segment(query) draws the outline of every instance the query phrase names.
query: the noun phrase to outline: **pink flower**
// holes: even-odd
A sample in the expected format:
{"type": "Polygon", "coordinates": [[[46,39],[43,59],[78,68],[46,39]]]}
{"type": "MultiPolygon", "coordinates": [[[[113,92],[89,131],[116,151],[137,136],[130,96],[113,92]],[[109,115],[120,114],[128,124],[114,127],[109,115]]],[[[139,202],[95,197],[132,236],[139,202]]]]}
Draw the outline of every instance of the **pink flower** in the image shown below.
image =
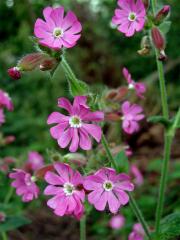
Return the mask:
{"type": "Polygon", "coordinates": [[[83,181],[83,179],[79,172],[72,169],[71,169],[69,165],[62,163],[55,163],[54,167],[58,174],[54,173],[50,171],[46,173],[45,178],[45,179],[50,185],[46,187],[45,191],[44,192],[45,195],[54,195],[54,197],[47,202],[47,204],[50,208],[54,209],[54,213],[59,216],[70,215],[74,215],[78,220],[82,217],[84,210],[83,201],[84,203],[85,197],[85,193],[82,187],[83,181]]]}
{"type": "Polygon", "coordinates": [[[3,92],[5,91],[0,90],[0,108],[4,108],[4,107],[8,109],[9,111],[13,111],[14,107],[11,99],[8,94],[9,93],[3,92]]]}
{"type": "Polygon", "coordinates": [[[135,225],[134,223],[133,230],[130,235],[129,234],[128,240],[144,240],[144,238],[145,234],[141,224],[140,223],[136,223],[135,225]]]}
{"type": "Polygon", "coordinates": [[[134,35],[136,30],[138,32],[142,30],[144,26],[145,22],[145,18],[146,14],[145,8],[143,3],[142,0],[118,0],[118,4],[120,8],[121,9],[117,8],[115,11],[115,14],[112,20],[112,23],[118,26],[118,30],[123,33],[124,33],[126,37],[130,37],[134,35]]]}
{"type": "Polygon", "coordinates": [[[142,173],[140,171],[136,165],[132,164],[130,170],[130,172],[134,180],[135,185],[140,186],[143,184],[144,180],[142,173]]]}
{"type": "Polygon", "coordinates": [[[47,124],[58,124],[50,129],[51,136],[55,139],[57,139],[58,143],[61,148],[66,148],[70,144],[69,148],[70,152],[76,152],[79,147],[84,150],[90,150],[92,147],[90,136],[91,136],[98,142],[100,142],[102,133],[101,127],[95,124],[88,123],[92,121],[94,122],[98,122],[103,120],[104,116],[103,112],[97,111],[92,113],[86,103],[88,97],[82,96],[78,96],[74,98],[73,106],[66,98],[58,98],[58,106],[65,109],[69,114],[69,116],[66,116],[58,112],[54,112],[48,117],[47,124]]]}
{"type": "Polygon", "coordinates": [[[35,178],[28,173],[23,170],[19,169],[15,169],[15,171],[14,173],[10,173],[9,177],[13,179],[16,179],[12,182],[11,186],[15,188],[16,188],[16,194],[20,196],[22,196],[22,201],[24,202],[28,202],[33,200],[34,199],[38,198],[39,193],[39,189],[35,183],[35,178]]]}
{"type": "Polygon", "coordinates": [[[0,127],[5,121],[5,116],[3,110],[4,109],[0,109],[0,127]]]}
{"type": "Polygon", "coordinates": [[[17,80],[21,78],[21,73],[19,68],[17,67],[13,67],[9,69],[8,68],[8,73],[9,75],[12,79],[17,80]]]}
{"type": "Polygon", "coordinates": [[[129,89],[135,89],[137,96],[141,98],[144,98],[143,94],[146,92],[146,87],[144,83],[137,83],[132,79],[131,75],[128,70],[127,68],[123,68],[123,74],[126,79],[127,80],[129,89]]]}
{"type": "Polygon", "coordinates": [[[26,162],[26,167],[30,170],[35,171],[41,168],[42,166],[43,168],[44,162],[44,158],[43,160],[42,154],[41,156],[38,152],[32,151],[30,153],[29,151],[28,157],[27,164],[26,162]]]}
{"type": "Polygon", "coordinates": [[[143,110],[142,107],[136,104],[132,104],[131,106],[130,102],[127,101],[122,104],[122,112],[123,116],[122,118],[123,122],[122,126],[125,132],[129,134],[132,134],[138,131],[139,130],[139,126],[138,121],[144,119],[144,115],[142,113],[143,110]]]}
{"type": "Polygon", "coordinates": [[[123,215],[118,214],[118,215],[113,216],[110,221],[109,223],[111,228],[116,229],[120,229],[124,226],[125,222],[125,219],[123,215]]]}
{"type": "Polygon", "coordinates": [[[64,7],[53,8],[51,7],[46,7],[43,11],[43,16],[44,14],[45,21],[39,18],[37,19],[35,24],[34,31],[35,36],[39,39],[39,43],[44,46],[57,50],[61,49],[63,47],[67,48],[71,48],[75,46],[81,35],[80,33],[82,29],[81,23],[80,23],[75,15],[72,11],[68,11],[66,16],[64,18],[64,7]]]}
{"type": "Polygon", "coordinates": [[[130,177],[124,173],[120,174],[116,174],[115,170],[111,168],[102,168],[93,175],[87,177],[84,182],[84,186],[86,190],[91,191],[88,195],[88,200],[90,204],[94,205],[94,206],[97,210],[102,211],[105,209],[107,204],[108,204],[110,212],[114,213],[118,213],[117,212],[122,205],[126,205],[127,204],[129,200],[129,196],[128,195],[125,191],[132,191],[134,190],[134,186],[130,181],[130,177]]]}

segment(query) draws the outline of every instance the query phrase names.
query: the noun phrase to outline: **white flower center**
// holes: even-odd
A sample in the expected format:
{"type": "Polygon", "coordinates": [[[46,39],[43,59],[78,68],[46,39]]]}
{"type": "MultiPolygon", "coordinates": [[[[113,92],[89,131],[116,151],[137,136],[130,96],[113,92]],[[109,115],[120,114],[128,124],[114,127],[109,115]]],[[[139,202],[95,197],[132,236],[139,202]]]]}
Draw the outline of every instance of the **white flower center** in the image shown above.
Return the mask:
{"type": "Polygon", "coordinates": [[[69,120],[70,127],[77,128],[83,127],[82,126],[82,121],[79,116],[72,116],[69,120]]]}
{"type": "Polygon", "coordinates": [[[112,182],[110,181],[105,181],[103,184],[103,188],[107,191],[111,191],[112,190],[114,186],[112,182]]]}
{"type": "Polygon", "coordinates": [[[131,82],[128,86],[129,89],[134,89],[134,86],[131,82]]]}
{"type": "Polygon", "coordinates": [[[53,35],[55,38],[59,38],[63,36],[63,30],[62,29],[57,27],[58,28],[54,28],[53,33],[53,35]]]}
{"type": "Polygon", "coordinates": [[[69,183],[65,183],[63,187],[63,190],[66,196],[70,196],[73,195],[73,194],[75,190],[75,188],[73,184],[69,183]]]}
{"type": "Polygon", "coordinates": [[[130,12],[128,18],[128,20],[133,22],[134,21],[136,20],[137,16],[135,12],[130,12]]]}

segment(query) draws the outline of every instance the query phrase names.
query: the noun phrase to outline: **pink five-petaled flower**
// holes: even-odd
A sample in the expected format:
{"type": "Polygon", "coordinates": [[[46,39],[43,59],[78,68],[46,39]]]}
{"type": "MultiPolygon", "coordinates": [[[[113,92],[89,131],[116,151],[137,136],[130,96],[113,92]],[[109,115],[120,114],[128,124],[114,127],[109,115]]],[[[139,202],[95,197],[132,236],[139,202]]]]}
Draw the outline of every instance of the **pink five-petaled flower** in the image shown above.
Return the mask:
{"type": "Polygon", "coordinates": [[[5,121],[5,116],[3,111],[4,110],[0,108],[0,127],[5,121]]]}
{"type": "Polygon", "coordinates": [[[0,89],[0,108],[4,108],[4,107],[8,109],[9,111],[13,111],[14,107],[11,99],[8,94],[8,93],[5,92],[0,89]]]}
{"type": "Polygon", "coordinates": [[[128,240],[144,240],[144,238],[145,234],[141,224],[140,223],[136,223],[135,225],[134,223],[133,230],[130,234],[128,238],[128,240]]]}
{"type": "Polygon", "coordinates": [[[116,229],[120,229],[124,226],[125,222],[125,219],[123,215],[118,214],[118,215],[113,216],[110,221],[109,224],[111,228],[116,229]]]}
{"type": "Polygon", "coordinates": [[[10,173],[9,176],[10,178],[15,179],[12,183],[11,186],[15,188],[16,188],[16,193],[18,196],[22,196],[22,201],[24,202],[28,202],[33,200],[34,199],[38,198],[39,193],[39,189],[36,184],[35,181],[35,177],[21,169],[14,169],[15,171],[14,173],[10,173]]]}
{"type": "Polygon", "coordinates": [[[68,11],[66,16],[64,18],[64,8],[62,7],[54,8],[50,7],[46,7],[43,11],[43,16],[44,14],[45,22],[41,19],[37,19],[35,24],[34,31],[35,36],[39,39],[39,44],[51,48],[55,50],[59,50],[63,47],[67,48],[71,48],[76,45],[77,42],[81,35],[80,33],[82,29],[81,23],[80,23],[75,15],[72,11],[68,11]]]}
{"type": "Polygon", "coordinates": [[[32,151],[28,153],[28,159],[26,165],[26,167],[30,170],[35,171],[41,168],[41,166],[42,168],[44,164],[44,160],[42,156],[42,154],[41,156],[38,152],[34,151],[32,151]]]}
{"type": "Polygon", "coordinates": [[[135,90],[138,97],[143,98],[145,97],[143,95],[146,91],[146,87],[144,83],[137,83],[132,79],[131,75],[128,70],[127,68],[123,68],[123,74],[126,80],[127,80],[128,86],[129,89],[133,89],[135,90]]]}
{"type": "Polygon", "coordinates": [[[105,209],[107,204],[108,204],[110,212],[115,213],[117,213],[118,209],[123,205],[127,204],[129,200],[129,196],[128,195],[125,191],[132,191],[134,190],[134,186],[130,181],[130,177],[124,173],[118,174],[117,175],[115,170],[111,168],[102,168],[93,175],[88,176],[84,181],[84,186],[86,190],[91,191],[88,195],[88,200],[90,204],[94,205],[94,206],[97,210],[102,211],[105,209]]]}
{"type": "Polygon", "coordinates": [[[58,124],[50,129],[51,136],[55,139],[57,139],[58,143],[61,148],[66,148],[70,144],[69,150],[72,152],[76,152],[79,147],[84,150],[90,150],[92,147],[90,136],[91,136],[98,142],[100,142],[102,133],[101,127],[95,124],[90,124],[91,121],[96,122],[102,121],[104,118],[104,113],[99,111],[91,112],[89,107],[86,105],[87,97],[83,96],[78,96],[74,98],[73,106],[68,99],[64,98],[58,98],[58,106],[68,111],[69,115],[70,116],[66,116],[58,112],[54,112],[48,117],[47,124],[58,124]]]}
{"type": "Polygon", "coordinates": [[[126,37],[130,37],[134,35],[135,31],[139,32],[140,31],[143,29],[145,23],[145,19],[146,13],[144,5],[142,1],[143,0],[118,0],[118,4],[120,8],[121,9],[117,8],[115,11],[115,14],[112,20],[112,23],[116,25],[118,25],[118,30],[123,33],[124,33],[126,37]]]}
{"type": "Polygon", "coordinates": [[[83,203],[85,199],[85,192],[82,186],[83,182],[83,178],[79,172],[72,169],[71,169],[69,165],[62,163],[56,163],[53,168],[57,171],[58,175],[55,173],[50,171],[46,173],[45,178],[45,179],[50,185],[46,187],[45,191],[44,192],[45,195],[54,195],[54,197],[47,202],[47,204],[50,208],[54,209],[54,213],[59,216],[70,215],[72,215],[79,219],[83,216],[84,208],[83,203]]]}
{"type": "Polygon", "coordinates": [[[138,131],[139,130],[139,126],[138,121],[143,120],[145,116],[142,113],[143,110],[142,107],[136,104],[131,104],[131,103],[127,101],[122,104],[122,115],[123,113],[122,119],[123,121],[122,126],[124,131],[129,134],[132,134],[138,131]]]}

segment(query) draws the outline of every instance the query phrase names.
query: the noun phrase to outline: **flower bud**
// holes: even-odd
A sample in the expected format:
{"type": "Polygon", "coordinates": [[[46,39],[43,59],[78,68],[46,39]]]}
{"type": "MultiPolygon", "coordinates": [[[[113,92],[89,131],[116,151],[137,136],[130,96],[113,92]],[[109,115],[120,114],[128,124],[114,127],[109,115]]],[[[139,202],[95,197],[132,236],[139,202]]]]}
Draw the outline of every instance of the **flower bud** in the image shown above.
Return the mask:
{"type": "Polygon", "coordinates": [[[152,40],[154,45],[157,50],[159,50],[159,60],[162,61],[166,60],[167,58],[167,57],[164,50],[165,50],[165,39],[163,35],[157,27],[153,27],[151,31],[152,40]]]}
{"type": "Polygon", "coordinates": [[[54,59],[53,58],[49,58],[49,59],[44,60],[40,65],[39,67],[41,71],[45,71],[53,69],[57,64],[57,61],[54,59]]]}
{"type": "Polygon", "coordinates": [[[76,165],[81,166],[85,166],[87,162],[87,161],[86,157],[82,154],[78,153],[70,153],[66,154],[63,158],[65,161],[69,161],[75,164],[76,165]]]}
{"type": "Polygon", "coordinates": [[[160,50],[160,51],[165,49],[165,39],[161,32],[160,31],[157,27],[153,27],[151,31],[151,34],[153,42],[156,48],[156,49],[160,50]]]}
{"type": "Polygon", "coordinates": [[[149,55],[151,48],[151,46],[149,36],[144,36],[141,41],[141,49],[137,51],[139,55],[144,56],[149,55]]]}
{"type": "Polygon", "coordinates": [[[157,14],[155,18],[156,23],[160,23],[161,22],[167,17],[169,13],[171,8],[170,7],[169,5],[165,5],[157,14]]]}
{"type": "Polygon", "coordinates": [[[8,68],[8,73],[11,78],[15,80],[17,80],[21,78],[21,72],[19,68],[20,67],[13,67],[9,69],[8,68]]]}
{"type": "Polygon", "coordinates": [[[33,54],[29,54],[24,57],[19,61],[18,66],[22,71],[31,71],[35,69],[37,66],[38,68],[40,64],[46,59],[47,59],[48,55],[43,53],[31,53],[33,54]]]}
{"type": "Polygon", "coordinates": [[[105,120],[110,121],[116,121],[114,122],[119,121],[121,120],[121,118],[119,114],[115,112],[110,112],[112,113],[106,113],[105,116],[105,120]]]}
{"type": "Polygon", "coordinates": [[[15,141],[16,137],[15,139],[15,136],[11,135],[6,137],[5,138],[5,144],[10,144],[15,141]]]}
{"type": "Polygon", "coordinates": [[[150,2],[149,0],[143,0],[144,5],[146,10],[149,8],[150,2]]]}

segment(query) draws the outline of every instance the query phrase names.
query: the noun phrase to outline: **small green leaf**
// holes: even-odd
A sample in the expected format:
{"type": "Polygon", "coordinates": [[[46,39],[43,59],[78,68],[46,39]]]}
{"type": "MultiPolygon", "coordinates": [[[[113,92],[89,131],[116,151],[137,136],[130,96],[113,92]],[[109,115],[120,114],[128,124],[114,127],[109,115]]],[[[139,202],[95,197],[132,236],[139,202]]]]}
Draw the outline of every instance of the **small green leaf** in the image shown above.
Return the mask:
{"type": "Polygon", "coordinates": [[[167,34],[169,32],[171,25],[171,21],[164,21],[163,23],[159,25],[159,28],[162,33],[167,34]]]}
{"type": "Polygon", "coordinates": [[[161,116],[152,116],[147,119],[148,121],[149,122],[156,123],[160,123],[166,127],[169,127],[172,123],[172,121],[166,119],[165,117],[161,116]]]}
{"type": "Polygon", "coordinates": [[[4,221],[6,222],[1,223],[0,226],[0,232],[5,232],[13,230],[20,227],[31,223],[31,221],[25,217],[23,216],[14,216],[12,217],[6,217],[8,218],[4,221]]]}
{"type": "Polygon", "coordinates": [[[162,220],[160,228],[161,229],[160,233],[158,237],[158,239],[163,240],[177,240],[180,235],[180,212],[176,212],[178,213],[174,213],[167,216],[162,220]]]}
{"type": "Polygon", "coordinates": [[[114,157],[118,170],[118,172],[124,172],[128,173],[129,171],[129,166],[128,159],[125,153],[125,151],[122,151],[118,153],[115,157],[115,159],[114,157]]]}

